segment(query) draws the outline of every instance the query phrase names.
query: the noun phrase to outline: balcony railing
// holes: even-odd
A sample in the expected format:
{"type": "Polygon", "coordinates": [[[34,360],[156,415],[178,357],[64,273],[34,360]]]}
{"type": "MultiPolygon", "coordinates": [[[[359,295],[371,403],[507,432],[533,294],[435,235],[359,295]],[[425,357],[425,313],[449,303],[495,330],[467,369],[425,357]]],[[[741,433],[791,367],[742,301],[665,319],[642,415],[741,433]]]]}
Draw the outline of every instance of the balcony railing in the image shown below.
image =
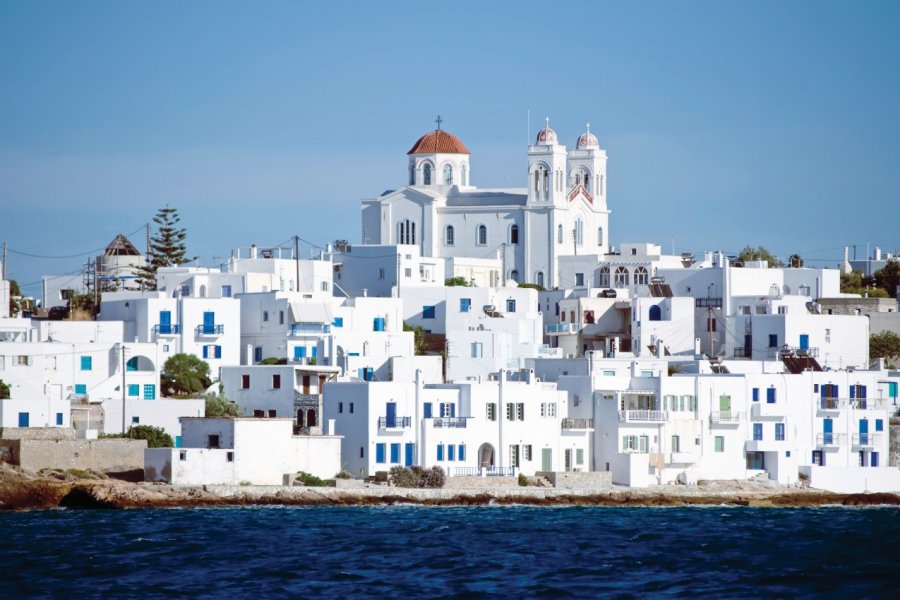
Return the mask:
{"type": "Polygon", "coordinates": [[[220,324],[204,324],[196,326],[195,331],[196,335],[219,335],[223,334],[224,330],[224,325],[220,324]]]}
{"type": "Polygon", "coordinates": [[[887,404],[883,399],[867,398],[857,398],[850,401],[850,406],[855,409],[860,410],[883,410],[887,408],[887,404]]]}
{"type": "Polygon", "coordinates": [[[593,419],[587,418],[563,418],[561,424],[561,428],[564,430],[593,429],[593,419]]]}
{"type": "Polygon", "coordinates": [[[411,427],[411,417],[380,417],[378,420],[378,429],[399,429],[411,427]]]}
{"type": "Polygon", "coordinates": [[[731,424],[736,424],[740,422],[742,415],[740,412],[732,411],[714,411],[710,413],[710,420],[712,423],[731,424]]]}
{"type": "Polygon", "coordinates": [[[818,406],[820,410],[829,410],[834,411],[839,410],[845,406],[848,400],[843,398],[838,398],[824,397],[820,399],[818,406]]]}
{"type": "Polygon", "coordinates": [[[158,324],[153,326],[152,333],[158,335],[179,335],[181,332],[181,328],[179,324],[158,324]]]}
{"type": "Polygon", "coordinates": [[[470,476],[479,477],[502,476],[516,476],[516,467],[497,467],[491,466],[489,467],[451,467],[448,470],[452,476],[470,476]]]}
{"type": "Polygon", "coordinates": [[[545,331],[547,334],[558,333],[570,333],[578,331],[581,327],[579,325],[572,323],[560,323],[558,324],[550,324],[546,326],[545,331]]]}
{"type": "Polygon", "coordinates": [[[632,410],[619,410],[619,422],[626,422],[637,421],[644,422],[664,422],[668,421],[668,413],[665,411],[655,410],[636,409],[632,410]]]}
{"type": "Polygon", "coordinates": [[[835,433],[823,432],[817,434],[816,440],[817,446],[838,446],[846,444],[846,434],[840,433],[835,433]]]}
{"type": "Polygon", "coordinates": [[[715,298],[710,297],[706,298],[695,298],[695,308],[721,308],[723,302],[722,298],[715,298]]]}
{"type": "Polygon", "coordinates": [[[467,419],[462,417],[440,417],[438,418],[433,418],[433,428],[467,428],[467,419]]]}
{"type": "Polygon", "coordinates": [[[881,441],[881,433],[856,433],[852,435],[852,445],[858,447],[878,446],[881,441]]]}
{"type": "Polygon", "coordinates": [[[331,326],[330,324],[316,323],[295,323],[291,325],[289,335],[294,336],[305,334],[313,334],[330,333],[331,326]]]}
{"type": "Polygon", "coordinates": [[[752,348],[749,349],[744,347],[734,347],[734,358],[745,358],[749,359],[752,358],[752,348]]]}

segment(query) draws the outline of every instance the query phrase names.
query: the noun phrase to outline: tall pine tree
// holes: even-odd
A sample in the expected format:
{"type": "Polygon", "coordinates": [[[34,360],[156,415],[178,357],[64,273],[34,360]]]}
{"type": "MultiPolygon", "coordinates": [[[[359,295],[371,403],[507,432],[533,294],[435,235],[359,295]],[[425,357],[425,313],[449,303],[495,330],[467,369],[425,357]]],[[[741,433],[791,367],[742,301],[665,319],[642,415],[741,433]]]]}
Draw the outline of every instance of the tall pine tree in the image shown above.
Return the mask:
{"type": "Polygon", "coordinates": [[[138,281],[144,290],[157,290],[156,274],[159,268],[179,265],[194,260],[186,258],[186,246],[184,242],[186,238],[186,229],[176,227],[180,220],[177,209],[167,206],[158,210],[157,215],[152,219],[157,226],[156,234],[150,238],[148,264],[141,268],[138,277],[138,281]]]}

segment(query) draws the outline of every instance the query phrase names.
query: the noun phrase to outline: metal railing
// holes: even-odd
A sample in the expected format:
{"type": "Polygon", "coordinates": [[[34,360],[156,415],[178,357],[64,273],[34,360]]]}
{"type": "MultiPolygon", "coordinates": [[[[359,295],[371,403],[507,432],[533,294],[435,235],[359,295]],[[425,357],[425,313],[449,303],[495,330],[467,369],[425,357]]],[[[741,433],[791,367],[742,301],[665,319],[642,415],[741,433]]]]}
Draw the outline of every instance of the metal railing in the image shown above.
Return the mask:
{"type": "Polygon", "coordinates": [[[565,333],[577,331],[580,327],[579,325],[572,323],[560,323],[558,324],[550,324],[546,326],[545,330],[547,334],[556,333],[565,333]]]}
{"type": "Polygon", "coordinates": [[[510,467],[480,466],[478,467],[450,467],[448,470],[452,476],[489,477],[496,476],[516,476],[516,467],[510,467]]]}
{"type": "Polygon", "coordinates": [[[839,410],[846,405],[847,400],[842,398],[821,397],[819,403],[819,410],[839,410]]]}
{"type": "Polygon", "coordinates": [[[840,433],[835,433],[823,432],[817,434],[816,440],[817,446],[837,446],[846,444],[846,434],[840,433]]]}
{"type": "Polygon", "coordinates": [[[883,410],[887,408],[887,404],[884,399],[868,398],[858,398],[850,400],[850,406],[855,409],[860,410],[883,410]]]}
{"type": "Polygon", "coordinates": [[[734,347],[734,358],[752,358],[752,348],[738,347],[734,347]]]}
{"type": "Polygon", "coordinates": [[[158,335],[176,335],[180,334],[181,330],[181,326],[178,324],[158,324],[153,326],[152,333],[158,335]]]}
{"type": "Polygon", "coordinates": [[[467,428],[467,419],[463,417],[439,417],[437,418],[433,418],[433,428],[467,428]]]}
{"type": "Polygon", "coordinates": [[[881,433],[856,433],[852,435],[852,446],[875,446],[879,444],[881,440],[881,433]]]}
{"type": "Polygon", "coordinates": [[[195,329],[195,333],[198,335],[219,335],[223,334],[224,330],[224,325],[220,324],[204,324],[198,325],[195,329]]]}
{"type": "Polygon", "coordinates": [[[722,308],[723,298],[718,298],[709,297],[705,298],[695,298],[695,308],[722,308]]]}
{"type": "Polygon", "coordinates": [[[622,422],[634,421],[655,422],[663,422],[668,421],[668,415],[667,411],[638,409],[631,409],[627,410],[619,410],[619,421],[622,422]]]}
{"type": "Polygon", "coordinates": [[[736,411],[714,411],[710,413],[710,421],[714,423],[725,423],[730,424],[739,423],[741,420],[741,413],[736,411]]]}
{"type": "Polygon", "coordinates": [[[294,336],[306,334],[330,333],[331,326],[330,324],[316,323],[293,323],[291,326],[289,335],[294,336]]]}
{"type": "Polygon", "coordinates": [[[584,429],[593,429],[593,419],[587,418],[563,418],[561,422],[561,427],[563,430],[584,429]]]}
{"type": "Polygon", "coordinates": [[[411,427],[411,417],[379,417],[378,422],[378,429],[388,429],[407,428],[411,427]]]}

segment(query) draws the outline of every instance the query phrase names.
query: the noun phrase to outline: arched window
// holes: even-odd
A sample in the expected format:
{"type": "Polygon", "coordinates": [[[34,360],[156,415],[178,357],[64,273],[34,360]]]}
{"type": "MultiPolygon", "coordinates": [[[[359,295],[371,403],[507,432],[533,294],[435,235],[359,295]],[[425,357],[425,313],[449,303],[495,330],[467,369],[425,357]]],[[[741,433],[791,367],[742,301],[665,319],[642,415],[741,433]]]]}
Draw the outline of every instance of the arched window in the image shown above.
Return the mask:
{"type": "Polygon", "coordinates": [[[445,164],[443,168],[443,185],[452,185],[452,168],[450,164],[445,164]]]}
{"type": "Polygon", "coordinates": [[[310,408],[307,412],[307,427],[315,427],[317,422],[315,409],[310,408]]]}
{"type": "Polygon", "coordinates": [[[468,185],[467,175],[468,175],[466,166],[465,164],[461,166],[461,179],[460,184],[464,186],[468,185]]]}
{"type": "Polygon", "coordinates": [[[454,246],[454,228],[451,224],[446,227],[445,240],[445,245],[450,246],[454,246]]]}
{"type": "Polygon", "coordinates": [[[415,185],[415,166],[411,164],[409,171],[409,185],[415,185]]]}
{"type": "Polygon", "coordinates": [[[535,192],[539,191],[540,178],[540,174],[539,170],[536,169],[534,172],[534,184],[533,184],[535,192]]]}
{"type": "Polygon", "coordinates": [[[602,246],[603,244],[603,228],[599,227],[597,231],[597,242],[598,246],[602,246]]]}
{"type": "Polygon", "coordinates": [[[598,192],[598,196],[603,196],[604,183],[604,179],[603,175],[599,175],[598,192]]]}
{"type": "Polygon", "coordinates": [[[544,287],[544,276],[543,272],[539,271],[535,274],[535,282],[538,286],[543,287],[544,287]]]}
{"type": "Polygon", "coordinates": [[[648,272],[646,268],[640,265],[634,272],[634,281],[635,285],[647,285],[649,282],[649,276],[648,272]]]}
{"type": "MultiPolygon", "coordinates": [[[[518,282],[518,272],[516,269],[512,269],[509,273],[509,279],[513,281],[518,282]]],[[[515,312],[513,311],[515,310],[511,311],[509,312],[515,312]]]]}
{"type": "Polygon", "coordinates": [[[549,171],[543,170],[543,190],[545,193],[550,191],[549,175],[549,171]]]}
{"type": "Polygon", "coordinates": [[[652,305],[649,310],[649,321],[661,321],[661,308],[657,305],[652,305]]]}
{"type": "Polygon", "coordinates": [[[590,176],[588,172],[583,172],[582,175],[582,183],[588,193],[591,193],[590,176]]]}
{"type": "Polygon", "coordinates": [[[415,223],[407,219],[398,223],[398,235],[397,244],[416,244],[415,233],[415,223]]]}
{"type": "Polygon", "coordinates": [[[517,225],[513,224],[510,228],[510,244],[519,244],[519,229],[517,225]]]}
{"type": "Polygon", "coordinates": [[[423,167],[423,185],[431,185],[432,175],[432,168],[429,163],[425,163],[423,167]]]}
{"type": "Polygon", "coordinates": [[[577,218],[575,222],[575,241],[578,246],[583,246],[583,222],[581,218],[577,218]]]}
{"type": "Polygon", "coordinates": [[[301,427],[305,426],[304,425],[304,411],[302,408],[297,410],[297,425],[301,427]]]}
{"type": "Polygon", "coordinates": [[[487,244],[487,229],[485,225],[479,225],[477,228],[477,245],[482,245],[482,246],[487,244]]]}
{"type": "Polygon", "coordinates": [[[557,242],[558,244],[562,244],[564,240],[563,225],[559,223],[557,230],[557,242]]]}
{"type": "Polygon", "coordinates": [[[614,287],[625,287],[630,285],[630,278],[628,270],[624,266],[620,266],[615,270],[614,277],[614,287]]]}
{"type": "Polygon", "coordinates": [[[600,269],[599,274],[599,287],[610,287],[610,271],[609,267],[605,266],[600,269]]]}

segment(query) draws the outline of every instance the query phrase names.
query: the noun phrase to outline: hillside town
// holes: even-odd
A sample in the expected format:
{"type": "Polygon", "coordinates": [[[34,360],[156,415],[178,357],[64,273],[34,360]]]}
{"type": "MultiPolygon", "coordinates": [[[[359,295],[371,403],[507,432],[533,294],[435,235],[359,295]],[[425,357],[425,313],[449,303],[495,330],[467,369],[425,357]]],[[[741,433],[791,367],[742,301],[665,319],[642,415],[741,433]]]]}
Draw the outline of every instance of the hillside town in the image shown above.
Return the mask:
{"type": "Polygon", "coordinates": [[[566,146],[548,121],[525,151],[528,164],[519,188],[480,188],[472,183],[478,165],[461,140],[438,125],[412,144],[396,188],[361,200],[358,244],[339,239],[302,258],[299,235],[283,246],[234,248],[215,266],[167,260],[190,244],[174,207],[159,209],[145,251],[121,234],[78,275],[45,275],[40,298],[18,297],[5,275],[0,282],[0,460],[25,469],[86,469],[111,473],[140,472],[144,481],[181,485],[289,485],[305,477],[342,480],[344,486],[388,485],[401,468],[441,469],[448,482],[474,487],[496,483],[577,487],[697,485],[700,481],[750,481],[839,492],[900,492],[900,438],[898,353],[874,356],[870,340],[900,333],[897,281],[900,258],[877,249],[859,261],[846,250],[838,268],[805,267],[799,255],[780,261],[760,248],[740,257],[713,249],[702,254],[666,254],[658,242],[616,241],[607,189],[607,153],[588,125],[566,146]],[[164,431],[170,442],[149,444],[134,432],[164,431]],[[887,293],[873,294],[878,281],[894,282],[887,293]]]}

